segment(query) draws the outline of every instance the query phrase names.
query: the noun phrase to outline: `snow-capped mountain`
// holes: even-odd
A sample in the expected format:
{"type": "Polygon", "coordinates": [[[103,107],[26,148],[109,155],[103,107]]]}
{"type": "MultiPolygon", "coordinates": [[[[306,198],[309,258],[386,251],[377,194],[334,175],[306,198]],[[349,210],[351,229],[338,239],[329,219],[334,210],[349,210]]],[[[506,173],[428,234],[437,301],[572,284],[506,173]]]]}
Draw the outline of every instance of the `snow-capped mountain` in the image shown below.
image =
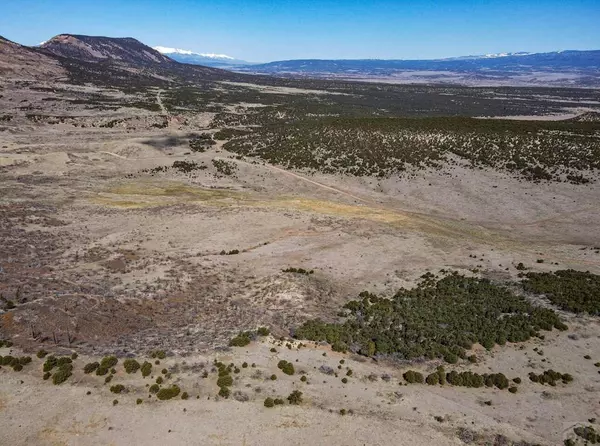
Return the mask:
{"type": "Polygon", "coordinates": [[[249,63],[224,54],[206,53],[198,53],[188,50],[159,46],[157,46],[152,48],[154,49],[162,54],[167,56],[176,61],[183,63],[208,66],[224,68],[230,68],[237,65],[249,65],[249,63]]]}
{"type": "Polygon", "coordinates": [[[439,60],[466,60],[487,59],[491,59],[507,57],[527,56],[535,53],[527,52],[507,52],[505,53],[498,53],[479,55],[473,55],[453,57],[449,58],[441,59],[439,60]]]}

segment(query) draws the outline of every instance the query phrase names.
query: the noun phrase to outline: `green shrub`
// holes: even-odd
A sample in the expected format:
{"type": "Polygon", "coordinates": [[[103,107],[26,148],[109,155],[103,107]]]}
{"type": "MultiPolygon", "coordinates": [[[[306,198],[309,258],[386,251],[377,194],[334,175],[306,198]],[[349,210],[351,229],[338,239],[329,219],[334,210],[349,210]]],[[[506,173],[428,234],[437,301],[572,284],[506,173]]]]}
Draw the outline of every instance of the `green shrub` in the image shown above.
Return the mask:
{"type": "Polygon", "coordinates": [[[341,379],[342,383],[346,384],[348,383],[348,379],[345,377],[341,379]]]}
{"type": "Polygon", "coordinates": [[[125,370],[128,374],[135,373],[141,368],[139,362],[134,359],[129,358],[124,360],[123,365],[125,370]]]}
{"type": "Polygon", "coordinates": [[[302,382],[306,382],[307,381],[307,377],[303,375],[300,379],[302,382]]]}
{"type": "Polygon", "coordinates": [[[509,392],[515,394],[513,393],[517,393],[518,389],[516,386],[512,386],[508,388],[508,390],[509,392]]]}
{"type": "Polygon", "coordinates": [[[257,335],[260,336],[268,336],[270,333],[270,331],[268,327],[266,327],[262,326],[264,327],[259,327],[257,330],[257,335]]]}
{"type": "Polygon", "coordinates": [[[274,400],[274,404],[277,405],[284,405],[284,403],[285,403],[283,399],[277,398],[275,399],[274,400]]]}
{"type": "Polygon", "coordinates": [[[293,364],[287,361],[283,360],[280,360],[277,366],[284,373],[288,375],[293,375],[295,371],[294,368],[293,364]]]}
{"type": "Polygon", "coordinates": [[[218,393],[219,396],[225,398],[229,398],[229,397],[231,393],[230,389],[227,387],[220,387],[220,389],[218,393]]]}
{"type": "Polygon", "coordinates": [[[146,377],[150,375],[152,370],[152,364],[149,362],[145,361],[142,365],[141,368],[141,372],[143,377],[146,377]]]}
{"type": "Polygon", "coordinates": [[[229,375],[225,375],[220,377],[219,377],[217,381],[217,385],[220,387],[227,387],[233,385],[233,378],[229,375]]]}
{"type": "Polygon", "coordinates": [[[189,394],[187,392],[183,392],[181,395],[181,399],[183,400],[187,400],[189,398],[189,394]]]}
{"type": "Polygon", "coordinates": [[[247,362],[243,362],[242,367],[242,368],[246,368],[248,367],[248,363],[247,362]]]}
{"type": "Polygon", "coordinates": [[[268,408],[270,408],[274,407],[274,400],[272,398],[268,397],[264,400],[264,406],[268,408]]]}
{"type": "Polygon", "coordinates": [[[298,391],[299,390],[294,390],[287,398],[290,404],[297,405],[298,405],[303,402],[301,401],[303,400],[302,396],[302,392],[298,391]]]}
{"type": "Polygon", "coordinates": [[[161,360],[165,359],[166,357],[166,352],[163,350],[157,350],[151,352],[151,358],[155,359],[157,358],[161,360]]]}
{"type": "Polygon", "coordinates": [[[149,388],[149,392],[153,394],[155,394],[160,390],[160,386],[157,384],[152,384],[149,388]]]}
{"type": "Polygon", "coordinates": [[[118,404],[118,400],[116,399],[114,399],[112,403],[113,405],[114,406],[118,404]]]}
{"type": "Polygon", "coordinates": [[[436,372],[434,372],[427,376],[426,381],[427,384],[430,385],[435,385],[439,384],[439,374],[436,372]]]}
{"type": "Polygon", "coordinates": [[[424,383],[424,378],[422,374],[418,372],[410,370],[403,374],[403,378],[409,383],[424,383]]]}
{"type": "Polygon", "coordinates": [[[72,360],[76,360],[78,358],[78,354],[75,352],[71,354],[71,358],[72,360]]]}
{"type": "Polygon", "coordinates": [[[97,362],[91,362],[93,363],[89,363],[84,366],[84,372],[85,374],[89,374],[97,370],[100,364],[97,362]]]}
{"type": "Polygon", "coordinates": [[[106,385],[112,381],[113,377],[113,375],[109,375],[107,376],[106,376],[104,381],[106,385]]]}
{"type": "Polygon", "coordinates": [[[230,340],[229,345],[232,346],[239,347],[243,347],[251,343],[252,332],[240,332],[237,336],[230,340]]]}
{"type": "Polygon", "coordinates": [[[67,380],[72,374],[72,365],[70,364],[65,364],[59,368],[53,375],[52,378],[53,384],[57,385],[61,384],[67,380]]]}
{"type": "MultiPolygon", "coordinates": [[[[43,365],[43,370],[44,372],[48,372],[52,370],[56,366],[58,361],[56,357],[54,356],[48,356],[45,361],[43,365]]],[[[6,364],[4,359],[3,365],[8,365],[6,364]]]]}
{"type": "Polygon", "coordinates": [[[52,374],[50,373],[52,372],[45,372],[43,376],[44,381],[45,380],[48,380],[52,374]]]}
{"type": "Polygon", "coordinates": [[[156,384],[160,384],[159,385],[163,383],[163,378],[160,376],[156,378],[156,384]]]}
{"type": "Polygon", "coordinates": [[[107,356],[102,359],[100,363],[100,367],[102,368],[109,369],[113,368],[118,363],[118,359],[114,356],[107,356]]]}
{"type": "Polygon", "coordinates": [[[41,359],[46,357],[48,354],[48,352],[43,349],[42,349],[37,352],[36,356],[41,359]]]}
{"type": "Polygon", "coordinates": [[[121,384],[117,384],[110,387],[110,391],[113,393],[118,394],[122,393],[125,389],[125,386],[121,384]]]}
{"type": "Polygon", "coordinates": [[[101,364],[96,370],[96,375],[98,376],[102,376],[106,375],[109,371],[109,369],[101,366],[101,364]]]}
{"type": "Polygon", "coordinates": [[[136,404],[139,405],[143,403],[143,400],[141,398],[137,398],[139,399],[136,399],[136,404]]]}
{"type": "Polygon", "coordinates": [[[274,374],[273,373],[270,377],[270,380],[274,380],[273,381],[277,379],[277,376],[274,374]]]}
{"type": "Polygon", "coordinates": [[[14,371],[18,372],[22,370],[23,368],[23,366],[19,363],[18,362],[14,364],[13,365],[12,367],[14,371]]]}

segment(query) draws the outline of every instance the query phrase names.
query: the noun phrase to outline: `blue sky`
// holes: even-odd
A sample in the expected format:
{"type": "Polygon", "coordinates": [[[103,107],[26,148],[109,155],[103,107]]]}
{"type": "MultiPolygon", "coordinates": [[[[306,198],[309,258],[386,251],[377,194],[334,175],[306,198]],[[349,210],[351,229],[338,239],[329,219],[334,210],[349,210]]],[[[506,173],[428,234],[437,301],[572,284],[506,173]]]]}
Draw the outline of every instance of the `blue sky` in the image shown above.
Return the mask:
{"type": "Polygon", "coordinates": [[[95,0],[2,0],[0,8],[0,35],[23,44],[33,45],[61,33],[135,37],[147,44],[181,48],[202,52],[223,53],[250,61],[265,61],[304,58],[379,58],[422,59],[502,52],[526,51],[537,52],[568,49],[600,49],[600,0],[481,0],[477,1],[441,0],[436,1],[372,0],[331,1],[327,0],[257,0],[253,1],[201,0],[95,0]]]}

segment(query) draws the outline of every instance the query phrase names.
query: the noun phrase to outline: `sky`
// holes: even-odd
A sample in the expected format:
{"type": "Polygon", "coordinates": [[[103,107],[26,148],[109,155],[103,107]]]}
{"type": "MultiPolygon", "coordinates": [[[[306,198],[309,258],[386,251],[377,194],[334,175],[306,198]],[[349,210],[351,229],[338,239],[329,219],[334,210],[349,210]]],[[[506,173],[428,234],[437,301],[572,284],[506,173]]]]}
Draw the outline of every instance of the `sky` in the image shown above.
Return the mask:
{"type": "Polygon", "coordinates": [[[61,33],[100,35],[115,37],[134,37],[151,46],[166,46],[206,53],[221,53],[252,62],[309,58],[332,59],[374,58],[385,59],[427,59],[517,51],[540,52],[571,49],[600,49],[600,0],[436,0],[257,0],[253,1],[203,0],[1,0],[0,5],[0,35],[24,45],[35,45],[61,33]]]}

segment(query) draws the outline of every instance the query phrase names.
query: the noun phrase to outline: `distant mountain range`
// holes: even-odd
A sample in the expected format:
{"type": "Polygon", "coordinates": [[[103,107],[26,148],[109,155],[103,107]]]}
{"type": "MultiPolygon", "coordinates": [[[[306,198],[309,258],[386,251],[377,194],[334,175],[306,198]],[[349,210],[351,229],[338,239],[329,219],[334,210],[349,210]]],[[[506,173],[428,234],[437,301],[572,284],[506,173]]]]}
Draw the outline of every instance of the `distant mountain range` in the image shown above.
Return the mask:
{"type": "Polygon", "coordinates": [[[159,46],[156,46],[152,48],[162,54],[176,61],[183,63],[221,68],[230,68],[240,66],[249,66],[253,64],[246,61],[233,58],[233,57],[224,54],[204,53],[198,53],[182,49],[159,46]]]}
{"type": "Polygon", "coordinates": [[[455,84],[475,86],[547,86],[600,87],[600,50],[582,51],[561,51],[545,53],[504,53],[431,60],[386,60],[368,59],[346,60],[326,60],[314,59],[278,61],[260,64],[253,64],[222,54],[200,53],[174,48],[158,47],[152,48],[133,38],[118,38],[69,34],[60,34],[37,46],[29,47],[0,38],[0,73],[3,77],[69,79],[76,82],[101,82],[107,85],[129,84],[146,85],[168,85],[173,82],[199,82],[219,80],[261,82],[260,78],[248,74],[273,76],[355,80],[374,82],[443,84],[455,84]]]}
{"type": "Polygon", "coordinates": [[[573,50],[544,53],[505,53],[432,60],[379,60],[375,59],[333,60],[312,59],[279,61],[236,68],[240,71],[273,75],[394,81],[399,82],[438,82],[476,84],[511,84],[595,86],[600,85],[600,50],[584,51],[573,50]]]}

